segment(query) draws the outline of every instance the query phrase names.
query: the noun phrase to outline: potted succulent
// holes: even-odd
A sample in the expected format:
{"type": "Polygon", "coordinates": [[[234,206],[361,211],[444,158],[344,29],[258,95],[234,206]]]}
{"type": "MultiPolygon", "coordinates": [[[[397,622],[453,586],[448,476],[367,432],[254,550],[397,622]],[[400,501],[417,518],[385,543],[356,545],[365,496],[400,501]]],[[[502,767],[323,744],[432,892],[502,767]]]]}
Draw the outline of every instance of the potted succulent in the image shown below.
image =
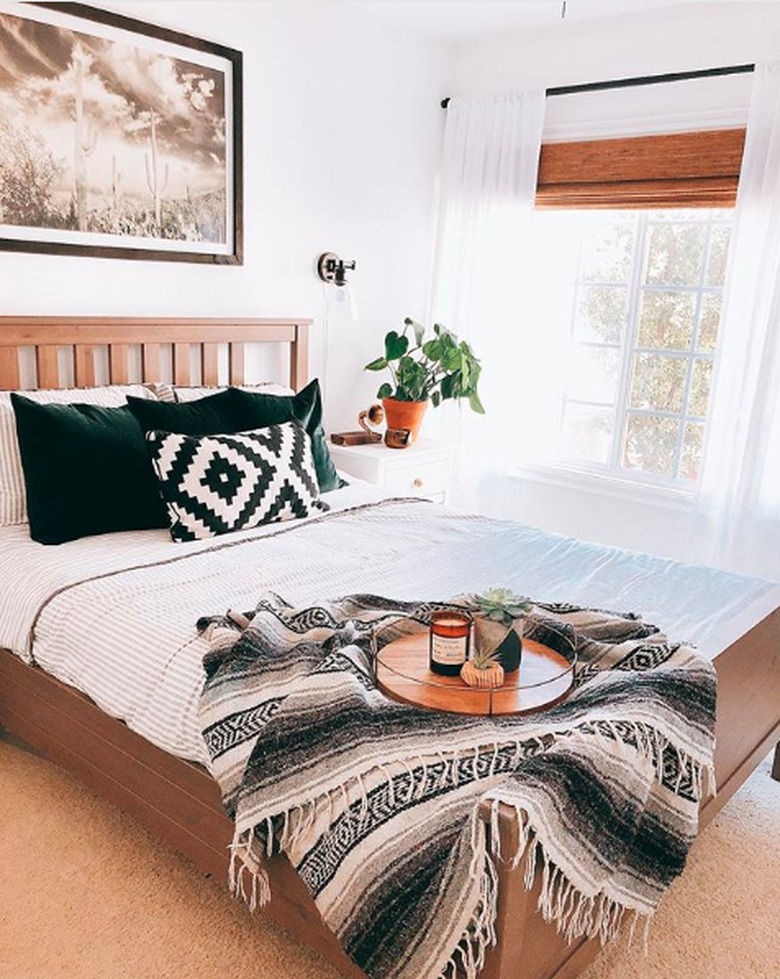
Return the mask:
{"type": "Polygon", "coordinates": [[[463,665],[459,675],[468,686],[480,688],[494,688],[499,687],[504,683],[505,671],[499,660],[496,651],[487,652],[477,649],[463,665]]]}
{"type": "Polygon", "coordinates": [[[438,323],[433,326],[433,338],[425,340],[425,327],[407,317],[401,334],[394,330],[386,334],[384,342],[384,354],[366,365],[365,369],[371,371],[389,370],[392,382],[383,383],[376,394],[383,404],[388,429],[405,429],[410,431],[412,442],[417,439],[424,414],[429,400],[436,408],[444,400],[467,398],[472,409],[478,413],[485,413],[478,392],[481,364],[466,341],[459,341],[457,336],[438,323]]]}
{"type": "Polygon", "coordinates": [[[515,595],[511,590],[503,588],[492,588],[481,594],[471,595],[471,603],[474,607],[474,644],[477,653],[482,656],[494,654],[506,673],[514,671],[519,667],[522,653],[522,632],[524,615],[532,606],[532,602],[527,598],[515,595]]]}

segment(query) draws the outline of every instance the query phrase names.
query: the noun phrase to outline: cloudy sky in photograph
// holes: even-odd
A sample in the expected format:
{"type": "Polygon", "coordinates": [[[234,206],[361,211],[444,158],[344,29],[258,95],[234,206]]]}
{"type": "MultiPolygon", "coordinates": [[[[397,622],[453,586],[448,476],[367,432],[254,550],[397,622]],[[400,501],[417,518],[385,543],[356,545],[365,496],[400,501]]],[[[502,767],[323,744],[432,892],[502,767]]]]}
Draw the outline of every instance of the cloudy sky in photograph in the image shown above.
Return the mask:
{"type": "Polygon", "coordinates": [[[150,122],[154,111],[161,170],[168,165],[167,197],[183,197],[188,189],[192,195],[225,189],[225,94],[222,73],[207,67],[154,53],[131,44],[119,43],[7,14],[0,14],[0,122],[38,130],[55,156],[61,159],[66,169],[57,194],[70,194],[73,185],[75,124],[74,109],[79,74],[82,80],[87,142],[95,144],[88,161],[87,184],[92,194],[105,193],[110,187],[114,157],[125,194],[148,196],[145,156],[150,150],[150,122]]]}

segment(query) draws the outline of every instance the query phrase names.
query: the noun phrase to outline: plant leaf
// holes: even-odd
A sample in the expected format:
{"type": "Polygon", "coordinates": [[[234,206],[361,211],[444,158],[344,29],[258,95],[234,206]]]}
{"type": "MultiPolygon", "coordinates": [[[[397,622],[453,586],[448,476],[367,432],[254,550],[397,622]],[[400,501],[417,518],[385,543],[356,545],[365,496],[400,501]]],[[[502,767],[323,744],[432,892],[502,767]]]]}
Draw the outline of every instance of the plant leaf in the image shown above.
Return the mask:
{"type": "Polygon", "coordinates": [[[397,360],[405,354],[409,345],[408,337],[401,336],[395,331],[390,331],[385,338],[385,356],[387,361],[397,360]]]}
{"type": "Polygon", "coordinates": [[[365,370],[373,371],[377,371],[385,369],[388,366],[387,361],[384,357],[380,357],[371,362],[364,367],[365,370]]]}
{"type": "Polygon", "coordinates": [[[431,340],[424,344],[422,349],[425,356],[434,362],[438,362],[444,347],[439,340],[431,340]]]}
{"type": "Polygon", "coordinates": [[[384,382],[380,387],[377,393],[377,398],[381,399],[390,398],[392,397],[393,391],[391,384],[384,382]]]}
{"type": "Polygon", "coordinates": [[[460,363],[460,369],[464,391],[468,389],[470,373],[470,365],[468,356],[462,353],[461,352],[460,363]]]}
{"type": "Polygon", "coordinates": [[[442,379],[440,387],[442,399],[445,400],[450,399],[454,396],[453,392],[454,388],[454,375],[447,375],[442,379]]]}
{"type": "Polygon", "coordinates": [[[485,410],[483,405],[476,390],[474,390],[469,397],[469,403],[472,410],[476,413],[481,414],[485,414],[485,410]]]}
{"type": "Polygon", "coordinates": [[[461,354],[457,347],[453,345],[446,348],[440,359],[445,370],[450,371],[459,371],[461,364],[461,354]]]}
{"type": "Polygon", "coordinates": [[[434,391],[431,395],[431,402],[434,407],[438,407],[441,401],[441,395],[439,391],[434,391]]]}

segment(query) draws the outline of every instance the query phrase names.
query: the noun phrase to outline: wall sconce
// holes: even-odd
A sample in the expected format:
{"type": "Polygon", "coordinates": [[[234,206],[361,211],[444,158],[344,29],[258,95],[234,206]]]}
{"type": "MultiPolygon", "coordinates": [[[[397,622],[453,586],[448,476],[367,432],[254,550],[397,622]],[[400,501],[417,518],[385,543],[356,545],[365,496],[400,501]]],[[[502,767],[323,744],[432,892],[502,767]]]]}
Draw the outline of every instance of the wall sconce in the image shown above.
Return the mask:
{"type": "Polygon", "coordinates": [[[317,272],[327,291],[326,301],[329,309],[337,318],[357,320],[358,312],[352,288],[347,280],[347,272],[356,270],[356,260],[344,260],[332,252],[325,252],[318,257],[317,264],[317,272]]]}
{"type": "Polygon", "coordinates": [[[350,260],[345,261],[333,252],[325,252],[319,256],[317,264],[317,269],[320,279],[324,282],[333,284],[338,287],[343,287],[347,285],[346,274],[347,271],[354,271],[356,268],[356,260],[350,260]]]}

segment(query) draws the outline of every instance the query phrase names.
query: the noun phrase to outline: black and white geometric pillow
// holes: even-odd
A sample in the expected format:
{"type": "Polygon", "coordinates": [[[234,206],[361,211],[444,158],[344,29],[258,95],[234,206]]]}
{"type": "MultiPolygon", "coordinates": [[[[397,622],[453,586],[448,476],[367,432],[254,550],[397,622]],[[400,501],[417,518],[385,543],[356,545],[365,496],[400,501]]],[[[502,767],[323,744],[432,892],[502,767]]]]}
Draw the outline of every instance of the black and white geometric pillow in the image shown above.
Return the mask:
{"type": "Polygon", "coordinates": [[[305,517],[314,511],[330,509],[319,498],[319,489],[308,435],[296,422],[290,422],[236,434],[195,437],[153,430],[147,433],[147,443],[162,495],[168,509],[171,536],[176,542],[206,538],[267,523],[305,517]]]}

